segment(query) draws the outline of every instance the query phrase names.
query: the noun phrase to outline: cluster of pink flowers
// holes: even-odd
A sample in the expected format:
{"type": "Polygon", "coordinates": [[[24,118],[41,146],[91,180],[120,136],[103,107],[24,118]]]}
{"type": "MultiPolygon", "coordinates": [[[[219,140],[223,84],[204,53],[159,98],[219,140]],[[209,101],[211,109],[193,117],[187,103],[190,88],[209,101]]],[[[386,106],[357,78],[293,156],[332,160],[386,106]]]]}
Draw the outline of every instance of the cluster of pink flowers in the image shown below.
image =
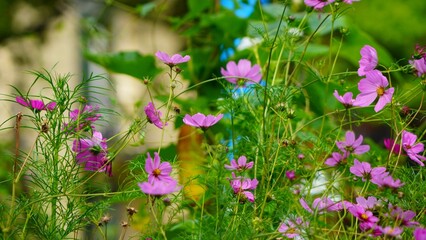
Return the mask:
{"type": "Polygon", "coordinates": [[[256,64],[252,66],[250,61],[246,59],[242,59],[238,61],[238,64],[233,61],[228,62],[225,69],[221,67],[221,72],[227,81],[231,83],[236,85],[236,87],[244,87],[250,84],[259,83],[262,78],[262,75],[260,71],[260,65],[256,64]]]}
{"type": "Polygon", "coordinates": [[[354,165],[350,168],[350,172],[356,176],[361,177],[363,181],[370,180],[374,184],[375,184],[381,188],[389,187],[387,188],[397,189],[404,185],[399,179],[395,179],[391,176],[389,172],[387,172],[385,167],[379,167],[371,168],[371,165],[367,162],[359,162],[356,158],[354,161],[354,165]]]}
{"type": "Polygon", "coordinates": [[[182,188],[178,184],[176,180],[171,177],[170,175],[172,171],[172,165],[168,162],[161,162],[159,154],[156,151],[154,154],[154,161],[151,157],[149,153],[147,153],[147,158],[145,164],[145,170],[148,175],[148,181],[144,182],[138,184],[142,192],[149,195],[154,196],[161,196],[175,192],[180,190],[182,188]]]}
{"type": "Polygon", "coordinates": [[[352,98],[353,94],[352,92],[348,92],[341,96],[338,94],[337,89],[334,93],[334,95],[338,101],[342,103],[347,109],[353,106],[357,106],[364,107],[368,106],[375,101],[378,96],[379,98],[374,108],[375,111],[378,112],[384,108],[387,104],[391,102],[394,91],[393,87],[387,89],[389,83],[386,77],[379,71],[375,69],[377,65],[378,61],[377,53],[375,49],[369,45],[365,45],[360,51],[361,55],[361,59],[359,62],[358,76],[365,76],[358,84],[358,89],[360,92],[355,99],[352,98]]]}
{"type": "MultiPolygon", "coordinates": [[[[234,193],[238,198],[241,203],[248,201],[254,202],[255,198],[254,193],[250,192],[257,188],[258,180],[235,175],[235,172],[232,172],[232,179],[229,180],[234,193]]],[[[236,171],[239,173],[243,173],[243,172],[252,168],[254,163],[253,161],[247,163],[247,158],[244,156],[239,156],[238,161],[234,159],[230,161],[230,165],[225,164],[225,168],[231,171],[236,171]]]]}
{"type": "Polygon", "coordinates": [[[401,144],[396,144],[394,140],[392,139],[385,139],[384,142],[385,147],[390,150],[394,153],[398,155],[401,153],[402,154],[406,155],[412,160],[417,163],[421,166],[425,166],[424,165],[423,161],[426,161],[426,157],[425,157],[419,154],[424,151],[424,144],[419,142],[417,142],[417,136],[414,134],[405,130],[402,133],[401,144]],[[403,152],[400,151],[402,150],[403,152]]]}
{"type": "Polygon", "coordinates": [[[37,99],[28,99],[21,96],[17,96],[16,98],[16,102],[21,105],[30,109],[34,111],[39,112],[43,110],[53,111],[56,107],[56,102],[51,102],[47,104],[43,104],[45,103],[41,100],[37,99]]]}

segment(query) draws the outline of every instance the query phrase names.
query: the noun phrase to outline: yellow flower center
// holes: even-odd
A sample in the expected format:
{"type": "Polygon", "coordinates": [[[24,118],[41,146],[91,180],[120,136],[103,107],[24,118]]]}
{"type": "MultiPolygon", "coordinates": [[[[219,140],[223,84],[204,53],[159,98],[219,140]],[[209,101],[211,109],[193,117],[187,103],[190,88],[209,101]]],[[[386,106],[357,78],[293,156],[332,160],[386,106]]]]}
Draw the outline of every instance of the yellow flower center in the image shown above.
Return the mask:
{"type": "Polygon", "coordinates": [[[369,219],[368,218],[367,214],[363,213],[362,215],[361,213],[361,219],[365,220],[369,219]]]}
{"type": "Polygon", "coordinates": [[[377,94],[380,96],[384,95],[385,90],[384,89],[383,87],[380,87],[376,89],[377,94]]]}
{"type": "Polygon", "coordinates": [[[161,170],[157,168],[157,170],[156,168],[153,172],[154,176],[159,176],[161,174],[161,170]]]}

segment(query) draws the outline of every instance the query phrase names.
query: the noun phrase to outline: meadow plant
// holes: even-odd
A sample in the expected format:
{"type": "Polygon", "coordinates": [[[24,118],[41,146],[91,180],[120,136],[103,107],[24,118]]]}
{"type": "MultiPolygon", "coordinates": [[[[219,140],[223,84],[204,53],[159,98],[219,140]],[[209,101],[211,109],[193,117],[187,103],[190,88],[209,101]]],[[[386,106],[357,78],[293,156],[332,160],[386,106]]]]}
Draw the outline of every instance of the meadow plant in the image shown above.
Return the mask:
{"type": "Polygon", "coordinates": [[[135,105],[137,114],[128,128],[112,135],[104,129],[110,125],[103,102],[86,100],[86,94],[100,89],[87,84],[107,79],[92,76],[73,87],[69,85],[70,76],[54,76],[48,72],[35,72],[35,81],[25,93],[15,87],[16,95],[6,97],[19,107],[17,115],[1,125],[3,130],[15,133],[15,154],[11,156],[10,177],[5,181],[11,189],[7,198],[1,198],[0,222],[3,239],[81,239],[85,235],[92,239],[111,237],[149,239],[391,239],[426,239],[424,184],[426,174],[424,144],[426,131],[424,101],[426,90],[426,50],[415,43],[415,54],[399,61],[390,61],[385,48],[346,22],[345,13],[350,9],[356,11],[357,1],[305,0],[302,11],[295,12],[287,1],[256,6],[256,13],[252,18],[242,19],[227,11],[208,18],[202,14],[210,8],[192,5],[187,17],[171,21],[191,42],[183,54],[172,55],[159,51],[149,56],[166,66],[167,88],[154,90],[155,75],[141,80],[149,93],[149,101],[135,105]],[[152,123],[160,137],[155,147],[142,150],[121,166],[117,160],[125,149],[144,144],[149,137],[147,128],[152,123]],[[184,26],[201,22],[198,28],[212,41],[220,36],[221,41],[203,43],[184,26]],[[244,30],[228,35],[219,33],[230,25],[230,18],[244,30]],[[226,47],[234,53],[216,61],[205,61],[219,56],[216,51],[226,47]],[[165,145],[169,130],[178,132],[179,137],[173,145],[165,145]],[[125,215],[111,215],[118,203],[127,205],[125,215]],[[19,145],[24,135],[33,132],[32,146],[19,145]],[[245,37],[250,46],[233,46],[235,38],[245,37]],[[39,93],[32,88],[42,81],[50,86],[39,93]],[[113,189],[105,183],[118,176],[118,186],[113,189]],[[183,98],[181,93],[194,93],[192,98],[183,98]],[[188,88],[183,88],[185,80],[189,82],[188,88]],[[14,127],[3,127],[12,121],[14,127]],[[128,228],[135,228],[130,235],[128,228]]]}

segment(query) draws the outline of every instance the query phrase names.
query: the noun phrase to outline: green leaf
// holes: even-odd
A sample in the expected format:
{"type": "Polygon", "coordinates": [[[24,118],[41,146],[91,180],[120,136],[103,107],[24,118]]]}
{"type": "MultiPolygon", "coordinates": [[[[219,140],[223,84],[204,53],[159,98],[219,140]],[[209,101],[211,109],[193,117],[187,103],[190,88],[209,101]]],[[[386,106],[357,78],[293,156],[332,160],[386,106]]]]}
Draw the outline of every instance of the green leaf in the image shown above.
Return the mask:
{"type": "Polygon", "coordinates": [[[89,60],[100,65],[108,70],[113,72],[125,74],[142,80],[148,78],[152,78],[156,75],[161,71],[155,64],[155,58],[149,54],[145,56],[135,51],[127,51],[129,52],[107,53],[95,53],[85,52],[84,56],[89,60]]]}
{"type": "Polygon", "coordinates": [[[136,10],[136,11],[140,16],[144,17],[148,15],[157,5],[156,3],[152,2],[148,2],[148,3],[137,5],[136,10]]]}

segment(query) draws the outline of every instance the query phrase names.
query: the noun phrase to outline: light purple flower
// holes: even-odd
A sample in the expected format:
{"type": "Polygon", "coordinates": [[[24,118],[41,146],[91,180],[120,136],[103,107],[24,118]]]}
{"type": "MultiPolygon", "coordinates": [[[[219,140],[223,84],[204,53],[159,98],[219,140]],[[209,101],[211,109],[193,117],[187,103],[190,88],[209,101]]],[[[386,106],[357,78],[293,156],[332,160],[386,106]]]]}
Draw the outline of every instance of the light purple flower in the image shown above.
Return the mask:
{"type": "Polygon", "coordinates": [[[253,190],[257,187],[258,183],[258,182],[257,178],[252,180],[248,178],[236,178],[234,174],[233,173],[234,178],[230,180],[230,184],[233,189],[234,193],[235,194],[239,196],[239,200],[240,202],[244,202],[247,200],[253,203],[255,198],[253,193],[248,190],[253,190]]]}
{"type": "Polygon", "coordinates": [[[417,44],[416,47],[416,53],[409,62],[415,70],[417,76],[420,77],[422,77],[425,73],[426,75],[426,47],[421,47],[421,46],[417,44]]]}
{"type": "Polygon", "coordinates": [[[421,166],[424,166],[424,164],[425,163],[421,162],[426,160],[426,157],[420,156],[422,155],[418,154],[424,151],[424,147],[423,143],[416,143],[418,137],[414,134],[404,130],[402,133],[402,146],[404,150],[407,154],[409,158],[417,163],[421,166]]]}
{"type": "Polygon", "coordinates": [[[225,168],[229,170],[235,170],[239,172],[246,171],[244,170],[250,169],[252,168],[254,163],[253,161],[248,163],[247,162],[247,158],[244,156],[240,156],[237,162],[235,159],[231,160],[230,165],[225,164],[225,168]]]}
{"type": "Polygon", "coordinates": [[[378,218],[374,216],[372,212],[367,210],[361,206],[357,205],[354,205],[350,207],[349,206],[348,210],[350,213],[360,221],[360,227],[362,231],[366,231],[374,227],[379,220],[378,218]]]}
{"type": "Polygon", "coordinates": [[[330,4],[334,2],[336,0],[304,0],[304,3],[308,6],[314,8],[316,10],[322,10],[325,6],[330,4]]]}
{"type": "Polygon", "coordinates": [[[110,177],[111,175],[112,167],[111,163],[108,159],[107,154],[107,144],[105,139],[100,132],[94,131],[91,139],[80,139],[74,140],[72,150],[77,153],[76,156],[77,163],[81,164],[85,164],[85,170],[91,171],[106,172],[110,177]]]}
{"type": "Polygon", "coordinates": [[[361,93],[356,97],[356,105],[363,107],[368,106],[378,97],[380,98],[374,108],[375,111],[378,112],[384,108],[386,104],[390,103],[394,92],[394,88],[384,89],[389,85],[388,81],[384,75],[378,70],[373,70],[366,73],[366,78],[361,79],[358,84],[358,88],[361,93]]]}
{"type": "Polygon", "coordinates": [[[161,122],[161,117],[162,113],[159,110],[155,109],[155,108],[152,102],[149,102],[147,106],[144,109],[145,112],[147,116],[149,122],[153,124],[158,127],[158,128],[163,129],[164,126],[167,126],[167,121],[164,125],[162,121],[161,122]]]}
{"type": "Polygon", "coordinates": [[[151,158],[150,153],[147,153],[147,158],[145,164],[145,169],[148,174],[148,182],[152,184],[157,181],[174,181],[170,176],[171,171],[172,173],[172,167],[169,162],[159,162],[161,161],[158,153],[156,151],[154,154],[154,160],[151,158]]]}
{"type": "Polygon", "coordinates": [[[347,131],[345,135],[345,141],[337,141],[336,144],[339,149],[343,152],[348,155],[352,153],[359,155],[369,151],[371,146],[367,145],[361,145],[363,140],[363,136],[361,134],[358,139],[355,139],[355,133],[351,131],[347,131]]]}
{"type": "Polygon", "coordinates": [[[412,221],[411,221],[415,216],[416,218],[416,213],[410,210],[405,211],[401,208],[397,206],[393,206],[392,204],[389,204],[389,208],[390,212],[388,216],[395,220],[395,222],[399,224],[399,226],[410,227],[418,226],[419,224],[418,222],[412,221]]]}
{"type": "Polygon", "coordinates": [[[397,237],[403,232],[403,228],[399,227],[385,226],[387,227],[379,227],[379,230],[386,236],[397,237]]]}
{"type": "Polygon", "coordinates": [[[367,162],[360,162],[356,159],[354,159],[354,165],[350,168],[350,172],[355,175],[362,178],[363,181],[366,181],[367,179],[380,178],[384,176],[383,174],[387,171],[385,167],[376,167],[372,169],[370,164],[367,162]]]}
{"type": "Polygon", "coordinates": [[[94,108],[90,105],[86,105],[82,110],[78,109],[79,108],[75,109],[69,113],[70,118],[70,122],[68,124],[64,124],[67,130],[71,130],[76,132],[85,129],[89,127],[92,128],[92,126],[91,125],[101,117],[101,114],[97,113],[99,109],[99,107],[94,108]]]}
{"type": "Polygon", "coordinates": [[[375,208],[379,205],[380,205],[380,201],[378,201],[376,197],[371,196],[367,198],[367,199],[363,197],[357,197],[356,199],[357,205],[358,205],[362,207],[367,210],[371,210],[375,208]]]}
{"type": "Polygon", "coordinates": [[[19,104],[32,110],[39,111],[46,110],[53,111],[57,105],[56,102],[51,102],[46,105],[44,103],[42,100],[32,99],[26,99],[20,96],[17,96],[16,98],[16,102],[19,104]]]}
{"type": "Polygon", "coordinates": [[[413,235],[415,240],[426,240],[426,228],[419,228],[421,227],[414,229],[413,235]]]}
{"type": "Polygon", "coordinates": [[[235,84],[239,87],[243,87],[249,84],[259,83],[262,78],[262,75],[260,71],[260,66],[256,64],[252,66],[250,61],[246,59],[240,59],[237,65],[234,61],[227,62],[226,69],[221,68],[221,72],[222,74],[228,82],[235,84]]]}
{"type": "Polygon", "coordinates": [[[377,175],[371,178],[371,182],[382,188],[389,187],[387,188],[397,189],[403,186],[405,184],[403,183],[402,183],[400,179],[395,179],[391,176],[390,176],[388,172],[385,172],[380,175],[377,175]]]}
{"type": "Polygon", "coordinates": [[[290,171],[286,171],[285,175],[287,176],[285,177],[291,181],[295,180],[296,179],[296,175],[294,170],[288,170],[290,171]]]}
{"type": "Polygon", "coordinates": [[[335,203],[334,201],[327,197],[325,197],[315,198],[312,204],[312,208],[308,205],[306,201],[302,198],[299,199],[299,203],[301,204],[304,209],[311,213],[315,213],[322,214],[320,213],[339,211],[343,209],[343,204],[341,203],[335,203]]]}
{"type": "Polygon", "coordinates": [[[344,3],[348,4],[352,4],[353,2],[357,2],[361,0],[343,0],[344,3]]]}
{"type": "Polygon", "coordinates": [[[175,192],[180,190],[182,188],[181,187],[177,185],[177,181],[173,179],[170,180],[172,181],[154,181],[153,183],[147,182],[137,183],[140,188],[143,193],[154,196],[161,196],[175,192]]]}
{"type": "Polygon", "coordinates": [[[156,55],[157,58],[167,65],[171,67],[181,63],[187,62],[190,60],[190,56],[189,55],[185,55],[183,58],[181,54],[175,54],[172,56],[171,57],[166,53],[159,51],[157,51],[155,55],[156,55]]]}
{"type": "Polygon", "coordinates": [[[378,63],[378,59],[377,52],[374,48],[368,45],[366,45],[360,50],[361,58],[359,64],[360,66],[358,70],[358,75],[361,76],[365,76],[367,72],[374,70],[378,63]]]}
{"type": "Polygon", "coordinates": [[[327,160],[323,163],[325,164],[332,167],[337,165],[345,161],[346,160],[346,156],[344,156],[348,154],[341,154],[337,152],[333,152],[331,155],[331,157],[326,159],[327,160]]]}
{"type": "Polygon", "coordinates": [[[218,121],[222,119],[223,115],[224,114],[220,114],[217,116],[209,115],[205,116],[205,115],[201,113],[197,113],[192,116],[191,116],[188,114],[187,113],[183,119],[183,121],[184,123],[190,126],[197,127],[202,129],[205,130],[210,127],[217,123],[218,121]]]}
{"type": "Polygon", "coordinates": [[[346,93],[342,96],[341,97],[336,89],[333,94],[338,101],[342,103],[345,108],[351,108],[352,106],[356,106],[355,98],[354,100],[353,98],[353,94],[352,92],[348,92],[346,93]]]}
{"type": "Polygon", "coordinates": [[[299,217],[294,220],[288,220],[280,224],[278,231],[284,235],[282,236],[284,236],[291,239],[292,238],[294,238],[300,235],[301,233],[300,229],[303,228],[307,228],[309,224],[308,222],[303,222],[301,218],[299,217]]]}

